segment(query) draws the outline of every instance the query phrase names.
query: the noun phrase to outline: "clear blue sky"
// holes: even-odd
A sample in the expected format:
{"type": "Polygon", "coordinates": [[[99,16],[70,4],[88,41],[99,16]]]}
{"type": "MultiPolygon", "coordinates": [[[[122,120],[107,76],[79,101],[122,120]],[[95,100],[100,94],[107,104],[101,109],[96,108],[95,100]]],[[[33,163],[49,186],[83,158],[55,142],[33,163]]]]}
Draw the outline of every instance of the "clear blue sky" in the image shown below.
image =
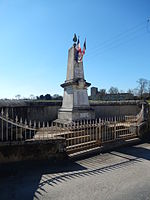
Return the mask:
{"type": "Polygon", "coordinates": [[[72,45],[72,38],[74,33],[80,36],[82,46],[86,36],[87,40],[87,50],[84,59],[84,63],[85,77],[88,82],[91,82],[92,86],[109,89],[112,85],[126,91],[130,88],[135,88],[137,85],[136,81],[140,78],[144,78],[150,80],[150,27],[148,32],[146,28],[146,21],[150,14],[150,0],[144,0],[75,0],[0,0],[0,98],[12,98],[19,93],[23,97],[28,97],[32,94],[37,95],[50,93],[52,95],[56,93],[63,95],[63,90],[59,85],[65,81],[66,75],[68,50],[72,45]]]}

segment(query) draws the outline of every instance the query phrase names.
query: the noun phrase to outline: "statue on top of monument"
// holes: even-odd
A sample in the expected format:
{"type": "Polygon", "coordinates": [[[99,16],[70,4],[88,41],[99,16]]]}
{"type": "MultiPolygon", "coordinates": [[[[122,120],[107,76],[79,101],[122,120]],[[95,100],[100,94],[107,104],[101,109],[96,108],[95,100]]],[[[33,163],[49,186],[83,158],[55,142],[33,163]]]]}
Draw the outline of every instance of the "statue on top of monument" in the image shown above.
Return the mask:
{"type": "Polygon", "coordinates": [[[83,47],[83,50],[81,50],[80,42],[79,39],[79,35],[78,37],[78,41],[75,33],[74,35],[74,39],[73,37],[74,44],[75,50],[76,48],[75,59],[77,63],[78,61],[78,63],[83,61],[83,57],[85,53],[86,47],[86,37],[85,39],[83,47]]]}

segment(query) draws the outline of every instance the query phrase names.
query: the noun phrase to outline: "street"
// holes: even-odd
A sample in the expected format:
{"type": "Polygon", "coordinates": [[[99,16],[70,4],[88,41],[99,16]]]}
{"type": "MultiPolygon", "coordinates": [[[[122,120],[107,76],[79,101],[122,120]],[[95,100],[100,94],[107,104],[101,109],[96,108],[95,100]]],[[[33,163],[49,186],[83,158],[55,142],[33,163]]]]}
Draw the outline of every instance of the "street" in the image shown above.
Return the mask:
{"type": "Polygon", "coordinates": [[[72,161],[70,160],[59,163],[52,163],[47,161],[39,162],[34,162],[15,164],[10,164],[11,167],[5,166],[1,166],[0,189],[0,200],[9,200],[13,199],[22,200],[38,199],[67,200],[150,200],[150,143],[144,143],[136,146],[119,148],[117,150],[76,161],[72,161]]]}

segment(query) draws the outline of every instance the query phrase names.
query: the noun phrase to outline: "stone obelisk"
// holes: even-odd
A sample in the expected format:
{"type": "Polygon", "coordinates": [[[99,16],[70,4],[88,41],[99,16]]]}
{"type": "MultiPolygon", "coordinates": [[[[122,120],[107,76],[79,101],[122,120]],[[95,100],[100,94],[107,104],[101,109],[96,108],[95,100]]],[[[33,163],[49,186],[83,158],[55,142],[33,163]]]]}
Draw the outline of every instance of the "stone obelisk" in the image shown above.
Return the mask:
{"type": "Polygon", "coordinates": [[[82,62],[80,62],[76,61],[75,56],[76,58],[77,51],[75,45],[74,45],[69,49],[68,54],[68,59],[67,72],[66,81],[60,86],[64,88],[63,102],[62,105],[58,112],[58,118],[55,122],[62,123],[68,123],[72,121],[76,121],[84,119],[94,119],[95,117],[94,111],[90,107],[88,98],[87,89],[91,84],[87,82],[84,78],[83,60],[82,62]]]}

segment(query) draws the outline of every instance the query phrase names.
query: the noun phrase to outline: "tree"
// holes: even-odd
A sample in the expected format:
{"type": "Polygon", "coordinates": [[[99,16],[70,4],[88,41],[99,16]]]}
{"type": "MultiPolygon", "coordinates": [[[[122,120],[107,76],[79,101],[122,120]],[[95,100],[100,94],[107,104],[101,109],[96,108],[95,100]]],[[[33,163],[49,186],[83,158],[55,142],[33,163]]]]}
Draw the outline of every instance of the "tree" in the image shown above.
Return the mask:
{"type": "Polygon", "coordinates": [[[131,94],[135,94],[134,93],[132,89],[128,89],[127,93],[131,94]]]}
{"type": "Polygon", "coordinates": [[[125,93],[125,91],[124,90],[120,90],[119,94],[120,93],[125,93]]]}
{"type": "Polygon", "coordinates": [[[46,94],[45,96],[45,100],[51,100],[52,98],[50,94],[46,94]]]}
{"type": "Polygon", "coordinates": [[[44,100],[44,96],[42,95],[40,95],[39,98],[40,100],[44,100]]]}
{"type": "Polygon", "coordinates": [[[62,96],[58,95],[59,94],[54,94],[52,98],[56,100],[62,100],[63,99],[62,96]]]}
{"type": "Polygon", "coordinates": [[[35,99],[36,98],[32,93],[29,98],[31,99],[35,99]]]}
{"type": "Polygon", "coordinates": [[[106,94],[106,89],[100,89],[98,93],[99,93],[100,100],[101,98],[103,101],[103,99],[107,93],[106,94]]]}
{"type": "Polygon", "coordinates": [[[18,94],[14,97],[19,100],[21,97],[21,96],[22,95],[18,94]]]}
{"type": "Polygon", "coordinates": [[[111,94],[118,94],[119,92],[118,88],[116,87],[110,87],[109,92],[111,94]]]}
{"type": "Polygon", "coordinates": [[[100,89],[99,92],[101,95],[106,95],[106,89],[100,89]]]}
{"type": "Polygon", "coordinates": [[[141,77],[138,81],[137,79],[138,87],[138,92],[141,99],[142,99],[145,92],[146,92],[148,81],[146,79],[142,78],[141,77]]]}
{"type": "Polygon", "coordinates": [[[58,100],[62,100],[62,96],[61,96],[57,94],[55,94],[52,96],[49,94],[44,95],[36,96],[37,100],[53,100],[51,99],[58,100]]]}

